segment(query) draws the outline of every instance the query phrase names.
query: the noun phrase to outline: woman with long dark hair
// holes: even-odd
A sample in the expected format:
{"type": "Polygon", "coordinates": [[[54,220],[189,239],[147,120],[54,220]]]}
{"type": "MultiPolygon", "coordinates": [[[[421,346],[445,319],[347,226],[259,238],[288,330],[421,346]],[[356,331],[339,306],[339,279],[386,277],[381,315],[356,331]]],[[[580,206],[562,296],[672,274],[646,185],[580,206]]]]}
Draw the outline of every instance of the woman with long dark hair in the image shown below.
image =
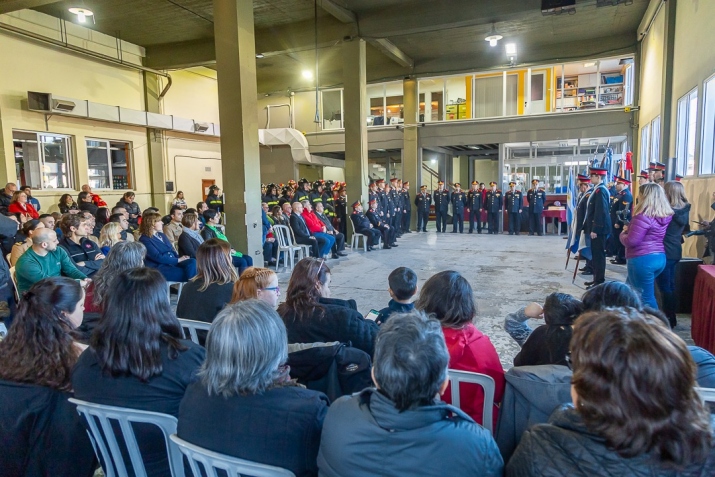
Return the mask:
{"type": "Polygon", "coordinates": [[[61,196],[58,205],[59,209],[62,214],[71,213],[75,213],[79,211],[79,209],[71,194],[66,193],[61,196]]]}
{"type": "Polygon", "coordinates": [[[0,455],[0,467],[2,475],[68,475],[91,476],[96,466],[93,450],[74,407],[67,400],[71,395],[71,370],[86,347],[76,341],[75,329],[82,323],[84,292],[77,281],[64,277],[51,277],[39,281],[23,294],[12,325],[6,337],[0,343],[0,438],[3,444],[3,451],[0,455]]]}
{"type": "MultiPolygon", "coordinates": [[[[101,317],[91,337],[90,346],[79,359],[72,374],[72,383],[77,398],[95,403],[156,412],[177,416],[180,402],[188,385],[195,379],[197,371],[204,358],[204,348],[184,339],[181,326],[172,312],[164,278],[157,270],[150,268],[137,268],[123,271],[112,282],[112,292],[107,295],[101,317]]],[[[170,476],[164,441],[161,433],[152,426],[152,430],[144,429],[137,434],[148,476],[170,476]]]]}

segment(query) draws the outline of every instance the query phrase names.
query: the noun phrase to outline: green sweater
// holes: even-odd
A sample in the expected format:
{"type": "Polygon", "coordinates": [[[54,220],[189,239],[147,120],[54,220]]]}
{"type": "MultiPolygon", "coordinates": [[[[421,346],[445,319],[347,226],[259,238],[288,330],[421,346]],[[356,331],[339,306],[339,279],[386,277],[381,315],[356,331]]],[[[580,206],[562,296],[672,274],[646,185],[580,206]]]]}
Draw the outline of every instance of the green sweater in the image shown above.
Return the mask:
{"type": "Polygon", "coordinates": [[[77,269],[63,248],[59,247],[43,257],[39,256],[32,248],[28,249],[18,260],[15,268],[18,292],[19,295],[28,290],[36,283],[44,278],[63,275],[75,279],[87,279],[86,275],[77,269]]]}

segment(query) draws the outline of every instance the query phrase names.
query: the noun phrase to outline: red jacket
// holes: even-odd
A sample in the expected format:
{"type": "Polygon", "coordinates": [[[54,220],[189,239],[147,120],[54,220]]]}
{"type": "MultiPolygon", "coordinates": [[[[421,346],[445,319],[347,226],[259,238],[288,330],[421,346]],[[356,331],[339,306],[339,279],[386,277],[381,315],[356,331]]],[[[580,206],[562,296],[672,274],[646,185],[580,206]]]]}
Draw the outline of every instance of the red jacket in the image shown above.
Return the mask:
{"type": "Polygon", "coordinates": [[[318,233],[323,232],[324,225],[320,219],[311,211],[303,210],[302,216],[305,221],[308,228],[311,233],[318,233]]]}
{"type": "MultiPolygon", "coordinates": [[[[498,405],[501,401],[504,393],[505,383],[504,371],[495,348],[487,336],[481,333],[473,324],[469,324],[462,329],[442,328],[450,356],[449,369],[474,372],[485,374],[493,378],[495,382],[495,389],[493,423],[495,430],[498,413],[498,405]]],[[[461,384],[460,395],[460,401],[461,409],[478,423],[482,423],[483,406],[484,400],[482,388],[475,384],[461,384]]],[[[441,398],[447,403],[451,403],[451,391],[449,386],[441,398]]]]}
{"type": "Polygon", "coordinates": [[[39,214],[30,203],[26,203],[24,208],[17,202],[12,202],[8,207],[8,212],[13,213],[18,213],[26,215],[30,215],[34,219],[39,219],[39,214]]]}

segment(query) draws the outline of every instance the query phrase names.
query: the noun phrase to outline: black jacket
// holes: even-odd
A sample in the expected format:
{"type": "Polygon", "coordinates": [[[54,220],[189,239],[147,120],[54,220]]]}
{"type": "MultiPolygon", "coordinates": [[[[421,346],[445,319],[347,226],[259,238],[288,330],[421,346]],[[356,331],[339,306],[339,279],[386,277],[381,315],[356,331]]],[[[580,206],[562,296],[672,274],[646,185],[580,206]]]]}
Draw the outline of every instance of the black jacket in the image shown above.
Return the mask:
{"type": "Polygon", "coordinates": [[[682,257],[682,236],[689,222],[689,213],[691,208],[691,204],[686,204],[686,206],[678,209],[674,209],[674,215],[666,230],[663,242],[665,249],[666,259],[675,260],[680,260],[682,257]]]}
{"type": "Polygon", "coordinates": [[[610,477],[615,476],[644,477],[705,476],[715,474],[715,448],[712,449],[705,463],[694,463],[678,471],[665,467],[649,453],[632,458],[621,457],[617,452],[607,449],[604,439],[587,431],[580,415],[569,405],[556,409],[547,424],[539,424],[526,431],[521,440],[506,469],[506,477],[550,476],[555,477],[610,477]]]}
{"type": "Polygon", "coordinates": [[[178,251],[180,256],[188,256],[192,258],[196,258],[196,254],[200,245],[202,245],[194,239],[187,233],[182,233],[178,239],[178,251]]]}
{"type": "Polygon", "coordinates": [[[80,202],[78,207],[80,211],[89,211],[92,215],[96,217],[96,215],[98,208],[94,203],[90,202],[80,202]]]}
{"type": "Polygon", "coordinates": [[[99,247],[91,240],[85,237],[80,239],[80,244],[76,244],[69,237],[65,236],[59,240],[59,246],[65,249],[77,268],[86,275],[90,276],[97,272],[104,260],[95,260],[96,255],[101,253],[99,247]],[[79,262],[84,262],[83,266],[78,265],[79,262]]]}
{"type": "Polygon", "coordinates": [[[355,232],[359,233],[363,230],[369,229],[371,224],[368,218],[362,213],[353,212],[350,217],[353,223],[354,228],[355,232]]]}
{"type": "Polygon", "coordinates": [[[303,238],[307,238],[311,236],[310,232],[304,219],[299,214],[292,213],[290,217],[290,225],[297,240],[298,239],[303,238]]]}
{"type": "Polygon", "coordinates": [[[604,185],[600,184],[594,188],[587,204],[587,215],[584,224],[584,232],[588,234],[593,233],[604,236],[610,234],[612,225],[610,215],[610,197],[607,189],[604,185]]]}

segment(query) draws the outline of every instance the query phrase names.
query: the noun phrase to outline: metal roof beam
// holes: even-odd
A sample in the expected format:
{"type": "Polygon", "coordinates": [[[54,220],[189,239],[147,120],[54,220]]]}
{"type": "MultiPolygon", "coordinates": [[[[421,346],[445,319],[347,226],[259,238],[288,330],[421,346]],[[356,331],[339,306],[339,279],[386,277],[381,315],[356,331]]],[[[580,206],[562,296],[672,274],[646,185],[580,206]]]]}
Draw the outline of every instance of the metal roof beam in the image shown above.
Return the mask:
{"type": "Polygon", "coordinates": [[[318,0],[318,4],[321,8],[334,17],[343,23],[357,23],[357,17],[355,13],[331,0],[318,0]]]}
{"type": "Polygon", "coordinates": [[[401,66],[409,68],[413,68],[414,64],[414,61],[400,49],[386,38],[381,38],[368,41],[389,58],[401,66]]]}

